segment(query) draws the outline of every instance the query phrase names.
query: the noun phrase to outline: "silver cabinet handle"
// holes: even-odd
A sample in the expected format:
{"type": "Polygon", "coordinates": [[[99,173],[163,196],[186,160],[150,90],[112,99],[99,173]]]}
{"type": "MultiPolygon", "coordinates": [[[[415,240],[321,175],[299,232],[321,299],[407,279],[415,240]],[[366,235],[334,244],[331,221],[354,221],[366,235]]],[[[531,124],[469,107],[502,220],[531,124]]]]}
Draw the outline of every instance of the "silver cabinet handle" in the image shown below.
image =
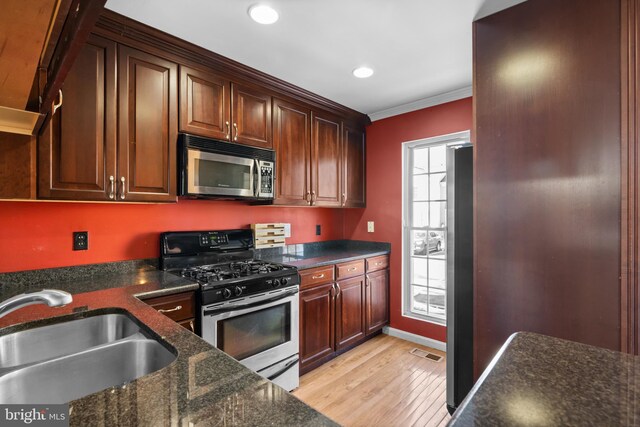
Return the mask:
{"type": "Polygon", "coordinates": [[[317,200],[315,191],[312,191],[311,194],[311,203],[309,204],[314,204],[317,200]],[[315,197],[315,201],[314,199],[315,197]]]}
{"type": "Polygon", "coordinates": [[[193,333],[195,333],[194,321],[192,319],[189,323],[190,328],[193,333]]]}
{"type": "Polygon", "coordinates": [[[348,268],[347,271],[349,272],[358,270],[357,269],[357,267],[351,267],[353,268],[348,268]]]}
{"type": "Polygon", "coordinates": [[[230,138],[230,123],[229,121],[225,121],[225,123],[227,131],[225,139],[226,138],[228,141],[230,138]]]}
{"type": "Polygon", "coordinates": [[[115,198],[115,180],[114,176],[109,176],[109,180],[110,184],[109,183],[110,190],[109,188],[108,198],[112,200],[115,198]]]}
{"type": "Polygon", "coordinates": [[[336,283],[337,293],[336,298],[337,296],[337,298],[341,296],[341,289],[339,283],[336,283]]]}
{"type": "Polygon", "coordinates": [[[120,197],[121,200],[124,200],[126,196],[125,197],[126,191],[126,182],[125,177],[121,177],[120,182],[121,180],[122,187],[120,197]]]}
{"type": "Polygon", "coordinates": [[[177,306],[171,309],[158,309],[157,311],[161,313],[168,313],[178,311],[182,309],[183,308],[181,305],[177,305],[177,306]]]}
{"type": "Polygon", "coordinates": [[[62,106],[63,102],[63,94],[61,88],[59,91],[59,102],[56,104],[55,102],[53,106],[52,116],[55,115],[56,111],[62,106]]]}
{"type": "Polygon", "coordinates": [[[311,205],[312,202],[310,198],[311,196],[311,194],[308,190],[305,197],[306,202],[307,200],[308,205],[311,205]]]}
{"type": "Polygon", "coordinates": [[[234,141],[237,141],[238,139],[238,128],[237,123],[233,123],[234,131],[235,135],[234,136],[234,141]]]}
{"type": "Polygon", "coordinates": [[[345,206],[346,202],[346,194],[344,193],[342,193],[342,206],[345,206]]]}
{"type": "Polygon", "coordinates": [[[317,279],[321,279],[325,277],[324,273],[321,274],[316,276],[317,275],[312,276],[312,279],[316,280],[317,279]]]}

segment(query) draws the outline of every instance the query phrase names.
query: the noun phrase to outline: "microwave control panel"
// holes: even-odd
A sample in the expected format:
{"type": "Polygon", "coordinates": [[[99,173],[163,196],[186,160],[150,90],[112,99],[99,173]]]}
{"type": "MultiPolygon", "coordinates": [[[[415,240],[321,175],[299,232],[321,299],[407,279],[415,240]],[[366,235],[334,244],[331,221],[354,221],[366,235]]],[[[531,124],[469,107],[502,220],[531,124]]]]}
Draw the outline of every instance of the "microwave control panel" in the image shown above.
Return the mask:
{"type": "Polygon", "coordinates": [[[273,197],[274,170],[274,163],[267,161],[259,161],[260,187],[259,193],[259,197],[273,197]]]}

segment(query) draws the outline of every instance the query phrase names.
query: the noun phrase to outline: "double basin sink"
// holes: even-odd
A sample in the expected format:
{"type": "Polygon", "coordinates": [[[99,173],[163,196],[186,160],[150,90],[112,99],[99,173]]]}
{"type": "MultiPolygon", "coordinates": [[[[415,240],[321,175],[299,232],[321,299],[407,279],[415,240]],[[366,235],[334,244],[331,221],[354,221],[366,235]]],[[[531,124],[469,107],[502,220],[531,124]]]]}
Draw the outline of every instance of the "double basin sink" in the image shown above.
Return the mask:
{"type": "Polygon", "coordinates": [[[85,317],[19,331],[0,336],[0,404],[50,404],[65,403],[114,386],[120,386],[168,366],[176,357],[175,350],[169,350],[169,345],[154,337],[154,333],[127,312],[120,311],[105,313],[85,313],[85,317]]]}

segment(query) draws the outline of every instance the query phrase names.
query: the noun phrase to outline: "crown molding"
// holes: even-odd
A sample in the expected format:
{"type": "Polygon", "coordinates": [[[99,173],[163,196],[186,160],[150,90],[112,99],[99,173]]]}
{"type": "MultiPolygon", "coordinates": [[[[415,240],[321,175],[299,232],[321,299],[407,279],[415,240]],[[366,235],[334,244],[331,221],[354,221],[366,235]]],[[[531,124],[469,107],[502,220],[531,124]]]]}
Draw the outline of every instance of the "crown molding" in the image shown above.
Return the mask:
{"type": "Polygon", "coordinates": [[[469,86],[441,94],[425,98],[419,100],[393,107],[369,114],[371,122],[394,116],[434,106],[462,99],[467,98],[472,96],[472,86],[469,86]]]}

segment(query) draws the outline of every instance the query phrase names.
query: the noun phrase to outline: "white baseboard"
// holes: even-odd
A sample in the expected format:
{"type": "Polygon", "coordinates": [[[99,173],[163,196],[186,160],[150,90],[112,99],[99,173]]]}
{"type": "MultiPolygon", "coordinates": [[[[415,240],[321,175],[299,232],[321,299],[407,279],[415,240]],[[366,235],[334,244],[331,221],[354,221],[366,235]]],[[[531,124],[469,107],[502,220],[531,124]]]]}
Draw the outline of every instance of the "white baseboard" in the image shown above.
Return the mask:
{"type": "Polygon", "coordinates": [[[446,343],[436,340],[411,333],[397,329],[386,326],[383,329],[383,333],[385,334],[418,344],[426,346],[441,351],[446,352],[446,343]]]}

